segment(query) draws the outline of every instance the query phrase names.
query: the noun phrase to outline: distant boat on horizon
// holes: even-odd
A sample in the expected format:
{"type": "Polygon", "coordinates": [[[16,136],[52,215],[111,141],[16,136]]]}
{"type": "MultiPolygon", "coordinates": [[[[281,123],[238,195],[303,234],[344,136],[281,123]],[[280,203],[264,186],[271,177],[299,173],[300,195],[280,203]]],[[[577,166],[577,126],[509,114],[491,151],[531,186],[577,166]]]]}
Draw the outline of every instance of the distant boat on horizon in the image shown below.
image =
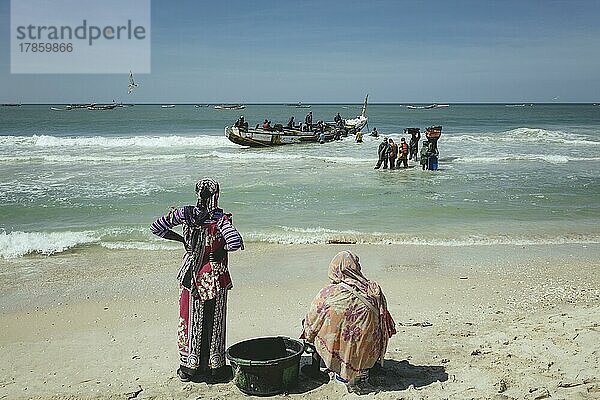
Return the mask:
{"type": "Polygon", "coordinates": [[[176,106],[173,104],[169,105],[161,105],[161,108],[173,108],[176,106]]]}
{"type": "Polygon", "coordinates": [[[432,104],[428,105],[421,106],[411,105],[407,105],[406,108],[409,109],[425,109],[444,108],[449,107],[449,104],[432,104]]]}
{"type": "Polygon", "coordinates": [[[240,110],[245,109],[246,106],[244,105],[239,104],[231,105],[226,105],[220,104],[222,105],[218,105],[214,106],[214,109],[217,110],[240,110]]]}
{"type": "Polygon", "coordinates": [[[20,107],[23,105],[20,103],[6,103],[1,105],[4,107],[20,107]]]}

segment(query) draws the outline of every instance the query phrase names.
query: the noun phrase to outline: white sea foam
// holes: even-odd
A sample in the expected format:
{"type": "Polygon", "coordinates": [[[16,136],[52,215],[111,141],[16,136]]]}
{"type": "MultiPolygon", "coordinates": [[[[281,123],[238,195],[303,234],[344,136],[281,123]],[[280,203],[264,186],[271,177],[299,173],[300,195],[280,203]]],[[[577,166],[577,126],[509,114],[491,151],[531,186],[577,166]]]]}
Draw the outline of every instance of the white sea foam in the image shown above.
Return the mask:
{"type": "Polygon", "coordinates": [[[168,161],[181,160],[186,158],[186,154],[160,155],[138,155],[134,156],[102,155],[95,156],[83,154],[79,155],[60,155],[42,155],[20,156],[0,156],[0,163],[39,163],[68,164],[82,162],[87,164],[118,163],[136,163],[154,161],[168,161]]]}
{"type": "Polygon", "coordinates": [[[183,248],[181,244],[178,244],[164,240],[163,243],[145,242],[111,242],[101,243],[101,246],[108,249],[123,250],[175,250],[183,248]]]}
{"type": "Polygon", "coordinates": [[[78,245],[98,242],[99,239],[94,236],[91,232],[54,232],[50,233],[42,232],[24,232],[16,231],[8,233],[4,232],[0,232],[0,257],[5,258],[13,258],[22,256],[27,254],[38,253],[47,255],[62,252],[78,245]]]}
{"type": "Polygon", "coordinates": [[[535,128],[522,127],[506,131],[491,133],[451,134],[443,135],[441,141],[450,143],[461,142],[504,142],[539,143],[541,144],[554,143],[574,145],[582,145],[595,146],[600,145],[600,141],[594,140],[586,136],[572,133],[567,133],[560,130],[550,130],[535,128]]]}
{"type": "Polygon", "coordinates": [[[354,242],[360,244],[403,244],[408,245],[431,246],[461,247],[470,246],[506,245],[591,244],[600,244],[600,236],[596,235],[537,236],[529,235],[525,236],[513,235],[488,235],[436,238],[378,232],[361,232],[350,230],[340,231],[322,228],[308,228],[278,227],[278,231],[268,232],[252,232],[244,234],[244,239],[249,242],[263,242],[281,244],[323,244],[331,241],[348,242],[354,242]]]}
{"type": "Polygon", "coordinates": [[[232,152],[211,151],[211,152],[200,154],[188,157],[195,158],[210,158],[212,157],[221,159],[246,160],[254,161],[259,160],[284,161],[293,160],[300,160],[304,159],[309,160],[314,160],[335,163],[344,163],[348,164],[363,163],[371,163],[373,159],[366,158],[362,158],[341,156],[337,157],[325,156],[318,156],[294,153],[267,153],[254,151],[232,152]]]}
{"type": "Polygon", "coordinates": [[[452,160],[455,162],[481,164],[490,164],[502,162],[517,161],[542,161],[553,164],[564,164],[570,161],[579,161],[583,162],[592,161],[600,161],[600,157],[574,157],[563,155],[526,154],[509,154],[503,155],[480,157],[458,157],[452,160]]]}
{"type": "Polygon", "coordinates": [[[108,148],[169,148],[182,147],[193,148],[240,147],[229,141],[225,136],[206,135],[188,136],[180,136],[176,135],[166,136],[146,136],[124,137],[108,137],[104,136],[82,137],[62,137],[43,135],[35,135],[27,137],[13,136],[8,136],[0,137],[0,144],[5,145],[30,146],[38,148],[69,147],[108,148]]]}
{"type": "MultiPolygon", "coordinates": [[[[523,246],[530,245],[589,244],[600,244],[600,235],[588,235],[542,236],[489,235],[437,238],[378,232],[362,232],[351,230],[342,231],[323,228],[303,228],[279,226],[268,232],[244,232],[244,240],[248,243],[255,242],[298,245],[309,244],[325,244],[331,241],[350,242],[361,244],[396,244],[426,246],[465,247],[470,246],[515,245],[523,246]]],[[[111,250],[181,250],[181,245],[149,236],[139,234],[147,230],[139,228],[115,228],[96,232],[0,232],[0,258],[11,259],[35,253],[49,255],[59,253],[83,245],[95,244],[111,250]],[[131,234],[135,237],[132,241],[117,239],[131,234]]]]}

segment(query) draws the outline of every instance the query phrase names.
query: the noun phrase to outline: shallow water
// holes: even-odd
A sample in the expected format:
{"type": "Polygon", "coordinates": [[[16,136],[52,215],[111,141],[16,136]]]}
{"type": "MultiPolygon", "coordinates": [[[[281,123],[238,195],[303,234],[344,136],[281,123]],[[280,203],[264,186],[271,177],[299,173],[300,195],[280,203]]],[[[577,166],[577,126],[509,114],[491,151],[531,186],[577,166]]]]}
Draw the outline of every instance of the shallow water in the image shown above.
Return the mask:
{"type": "MultiPolygon", "coordinates": [[[[299,122],[309,110],[277,105],[249,105],[243,111],[221,111],[187,105],[165,110],[154,104],[106,111],[51,111],[48,106],[0,107],[0,256],[9,257],[35,252],[59,252],[76,246],[99,245],[111,248],[171,248],[177,245],[152,237],[147,226],[170,207],[194,202],[194,181],[204,176],[214,176],[222,184],[221,206],[234,214],[234,221],[247,242],[320,243],[333,239],[367,242],[434,244],[457,246],[475,244],[600,243],[600,223],[600,107],[589,105],[538,105],[519,107],[500,105],[454,105],[441,109],[413,110],[397,105],[369,105],[369,130],[374,127],[399,142],[403,128],[444,125],[440,146],[440,171],[434,172],[413,168],[405,170],[373,170],[380,140],[365,135],[365,143],[357,144],[350,138],[322,145],[311,144],[259,149],[244,148],[227,141],[222,130],[242,113],[252,125],[267,117],[273,121],[285,123],[293,113],[299,122]]],[[[311,109],[316,119],[332,119],[337,111],[349,118],[359,114],[360,105],[315,105],[311,109]]]]}

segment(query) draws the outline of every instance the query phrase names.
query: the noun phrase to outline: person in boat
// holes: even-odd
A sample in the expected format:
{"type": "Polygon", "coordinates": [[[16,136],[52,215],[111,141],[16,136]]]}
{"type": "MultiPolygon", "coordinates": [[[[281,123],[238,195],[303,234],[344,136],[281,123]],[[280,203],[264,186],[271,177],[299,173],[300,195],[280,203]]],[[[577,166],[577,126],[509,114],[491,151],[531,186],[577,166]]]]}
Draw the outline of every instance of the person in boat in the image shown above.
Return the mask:
{"type": "Polygon", "coordinates": [[[272,128],[271,129],[271,124],[269,120],[265,119],[262,126],[263,129],[266,130],[270,131],[272,128]]]}
{"type": "Polygon", "coordinates": [[[405,140],[405,138],[401,138],[401,142],[398,151],[398,162],[397,167],[400,167],[401,162],[403,164],[403,168],[408,168],[408,161],[409,147],[405,140]]]}
{"type": "Polygon", "coordinates": [[[238,120],[236,121],[235,126],[236,127],[241,130],[248,130],[248,123],[245,121],[244,116],[240,116],[238,120]]]}
{"type": "Polygon", "coordinates": [[[165,239],[181,242],[186,250],[177,278],[180,285],[178,339],[180,366],[176,373],[183,382],[195,379],[223,381],[228,379],[230,372],[225,365],[225,344],[227,292],[233,287],[228,268],[228,252],[243,249],[243,239],[232,223],[232,216],[218,207],[219,184],[211,178],[204,178],[197,182],[195,188],[198,203],[177,208],[172,208],[170,212],[153,222],[150,229],[152,233],[165,239]],[[179,234],[172,229],[182,224],[183,234],[179,234]]]}
{"type": "Polygon", "coordinates": [[[312,124],[313,120],[312,111],[311,111],[306,115],[305,120],[305,124],[308,131],[311,131],[312,129],[312,124]]]}
{"type": "Polygon", "coordinates": [[[291,116],[286,126],[291,129],[294,128],[294,116],[291,116]]]}
{"type": "MultiPolygon", "coordinates": [[[[363,275],[359,257],[348,251],[341,251],[330,262],[328,274],[329,282],[314,298],[303,322],[303,332],[301,337],[314,346],[316,352],[322,359],[329,370],[335,373],[335,379],[347,384],[349,391],[360,391],[361,384],[367,382],[369,371],[378,361],[383,364],[389,338],[396,333],[394,321],[388,310],[385,296],[380,286],[374,281],[369,280],[363,275]]],[[[312,373],[318,374],[320,370],[313,371],[312,373]]]]}
{"type": "Polygon", "coordinates": [[[384,137],[378,148],[378,161],[374,169],[379,169],[383,162],[383,169],[387,169],[388,167],[388,153],[389,145],[387,137],[384,137]]]}
{"type": "Polygon", "coordinates": [[[395,143],[392,138],[389,138],[388,141],[389,142],[388,151],[389,165],[390,169],[395,169],[395,161],[397,157],[398,153],[398,147],[395,143]]]}
{"type": "Polygon", "coordinates": [[[424,170],[428,169],[429,155],[429,142],[424,140],[422,148],[420,152],[420,162],[422,169],[423,170],[424,170]]]}
{"type": "Polygon", "coordinates": [[[411,138],[409,144],[409,160],[413,159],[417,162],[418,149],[418,145],[421,137],[420,130],[419,128],[409,129],[405,129],[405,134],[407,131],[411,133],[411,138]]]}

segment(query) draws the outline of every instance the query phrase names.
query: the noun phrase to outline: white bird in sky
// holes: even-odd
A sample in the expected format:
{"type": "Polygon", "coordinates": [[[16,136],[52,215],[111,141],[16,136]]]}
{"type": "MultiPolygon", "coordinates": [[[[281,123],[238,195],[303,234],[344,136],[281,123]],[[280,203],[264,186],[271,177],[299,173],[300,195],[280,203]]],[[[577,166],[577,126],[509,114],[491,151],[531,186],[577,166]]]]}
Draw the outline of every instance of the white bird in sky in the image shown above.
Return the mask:
{"type": "Polygon", "coordinates": [[[128,94],[130,94],[133,92],[134,88],[138,87],[138,85],[134,80],[132,72],[130,70],[129,79],[128,90],[128,94]]]}

